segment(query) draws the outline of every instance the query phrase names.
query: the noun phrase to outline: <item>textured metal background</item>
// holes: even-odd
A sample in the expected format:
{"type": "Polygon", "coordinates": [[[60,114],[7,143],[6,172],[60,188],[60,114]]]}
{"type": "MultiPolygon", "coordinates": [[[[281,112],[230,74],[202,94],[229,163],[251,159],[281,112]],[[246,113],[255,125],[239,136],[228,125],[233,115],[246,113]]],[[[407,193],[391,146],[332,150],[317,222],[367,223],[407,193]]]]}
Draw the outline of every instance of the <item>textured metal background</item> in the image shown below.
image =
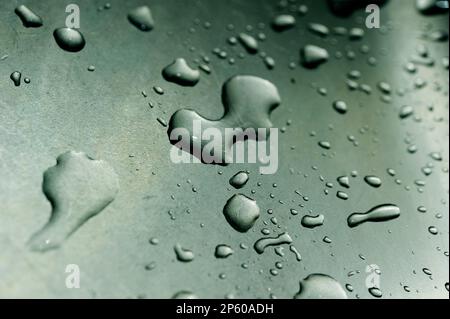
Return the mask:
{"type": "Polygon", "coordinates": [[[308,22],[321,22],[328,26],[360,26],[365,16],[361,10],[348,20],[332,16],[324,1],[301,1],[309,6],[308,15],[297,18],[296,28],[278,35],[267,26],[277,11],[275,1],[191,1],[112,1],[110,10],[96,10],[106,2],[77,0],[81,10],[81,29],[87,41],[85,49],[75,54],[60,50],[51,35],[55,28],[64,26],[66,5],[73,1],[12,1],[0,0],[0,56],[9,55],[0,65],[0,297],[59,297],[168,298],[180,290],[190,290],[204,298],[221,298],[230,293],[236,297],[291,298],[298,290],[298,282],[311,273],[326,273],[343,284],[350,283],[356,288],[350,297],[371,298],[365,286],[365,265],[376,264],[381,268],[381,288],[385,298],[412,298],[449,297],[445,285],[448,280],[448,225],[448,72],[439,61],[448,54],[448,42],[437,43],[420,40],[420,31],[427,25],[448,30],[448,15],[427,17],[418,14],[412,0],[392,1],[382,9],[381,23],[391,29],[385,34],[369,29],[362,41],[320,39],[305,30],[308,22]],[[202,165],[173,165],[169,158],[170,145],[165,129],[157,121],[158,116],[167,120],[178,109],[189,106],[208,118],[219,118],[224,111],[219,97],[224,80],[235,74],[250,74],[268,79],[278,87],[283,103],[272,115],[274,126],[282,128],[289,119],[293,122],[280,137],[280,165],[278,173],[272,176],[260,176],[255,165],[232,165],[225,168],[202,165]],[[43,172],[55,163],[55,157],[68,150],[82,151],[111,163],[120,178],[120,193],[112,204],[73,234],[60,249],[41,254],[28,251],[25,241],[48,220],[51,207],[41,190],[43,172]],[[241,168],[251,171],[250,181],[242,192],[256,199],[263,213],[254,229],[246,234],[236,233],[221,215],[224,204],[235,192],[227,180],[241,168]],[[224,48],[232,58],[244,50],[240,46],[230,47],[225,40],[250,25],[256,29],[259,22],[265,22],[267,39],[260,47],[277,61],[276,69],[268,70],[260,57],[237,58],[234,66],[210,53],[216,47],[224,48]],[[258,237],[264,221],[270,222],[266,211],[270,207],[282,227],[273,231],[288,230],[303,257],[299,264],[287,249],[285,258],[277,257],[272,250],[258,256],[251,247],[258,237]],[[175,58],[184,56],[191,65],[204,53],[211,57],[212,75],[202,74],[200,83],[194,88],[183,88],[163,81],[161,70],[175,58]],[[345,224],[348,214],[388,202],[398,204],[403,214],[398,220],[351,229],[345,224]],[[299,48],[310,42],[329,48],[332,58],[317,70],[288,69],[289,61],[299,62],[299,48]],[[403,65],[419,43],[426,43],[437,62],[434,68],[420,67],[416,76],[404,72],[403,65]],[[143,3],[151,6],[156,25],[153,31],[144,34],[125,19],[129,10],[143,3]],[[43,18],[45,26],[35,29],[24,28],[13,9],[23,2],[43,18]],[[363,73],[362,82],[373,86],[373,95],[349,91],[345,84],[346,74],[354,68],[363,73]],[[348,202],[336,198],[336,178],[353,170],[359,171],[359,177],[352,180],[348,202]],[[300,217],[309,210],[326,215],[325,225],[312,231],[300,226],[300,217]],[[409,90],[403,98],[394,93],[391,104],[382,103],[376,84],[382,80],[389,82],[395,90],[405,88],[409,90]],[[81,271],[81,289],[65,288],[66,264],[79,264],[81,271]],[[195,261],[186,264],[176,261],[172,246],[178,242],[196,253],[195,261]],[[432,151],[443,152],[444,162],[436,162],[433,174],[426,178],[419,170],[431,160],[428,155],[432,151]],[[411,103],[422,122],[398,119],[399,106],[411,103]],[[214,246],[223,243],[233,246],[236,254],[225,260],[214,259],[214,246]],[[30,77],[31,83],[15,87],[8,77],[15,69],[30,77]],[[382,177],[383,187],[372,189],[361,179],[367,173],[382,177]],[[338,115],[331,106],[335,99],[346,100],[350,110],[346,116],[338,115]],[[355,60],[333,58],[336,50],[345,53],[348,48],[356,52],[355,60]],[[269,275],[269,271],[279,259],[285,265],[278,276],[269,275]],[[405,141],[408,136],[419,148],[417,153],[409,155],[405,141]],[[394,168],[403,183],[398,186],[386,172],[386,168],[394,168]],[[416,77],[424,78],[429,84],[421,90],[413,89],[416,77]],[[326,152],[317,145],[318,140],[330,140],[333,149],[326,152]],[[335,184],[328,197],[319,176],[335,184]],[[413,182],[417,179],[427,180],[420,194],[413,182]],[[312,84],[327,88],[328,96],[320,96],[312,84]],[[156,85],[165,88],[164,96],[156,95],[151,89],[156,85]],[[356,148],[346,139],[350,133],[361,143],[356,148]],[[431,224],[439,228],[439,235],[433,236],[427,230],[431,224]],[[152,237],[158,237],[161,243],[154,247],[147,242],[152,237]],[[377,58],[378,66],[367,65],[369,55],[377,58]],[[155,261],[156,269],[147,272],[143,266],[155,261]],[[360,52],[362,43],[371,47],[367,55],[360,52]],[[428,208],[426,215],[416,211],[420,204],[428,208]],[[425,266],[433,272],[432,279],[421,271],[425,266]],[[310,199],[306,203],[295,192],[299,190],[310,199]],[[300,210],[300,216],[290,216],[291,207],[300,210]],[[324,235],[333,239],[330,245],[321,241],[324,235]],[[348,278],[350,270],[360,270],[360,274],[348,278]],[[249,245],[249,250],[239,249],[240,242],[249,245]],[[426,109],[430,102],[436,107],[432,113],[426,109]],[[227,31],[226,25],[235,24],[235,31],[227,31]],[[173,210],[176,220],[170,220],[168,210],[173,210]],[[204,21],[213,24],[209,30],[203,27],[204,21]],[[88,65],[95,65],[95,72],[87,72],[88,65]],[[151,101],[157,105],[152,110],[147,104],[151,101]],[[242,263],[249,263],[249,269],[240,268],[242,263]],[[435,219],[436,212],[444,215],[442,219],[435,219]],[[410,286],[408,294],[401,285],[410,286]],[[434,90],[436,82],[443,88],[434,90]],[[359,129],[369,127],[363,135],[359,129]],[[218,279],[225,272],[227,279],[218,279]],[[149,93],[145,99],[140,91],[149,93]]]}

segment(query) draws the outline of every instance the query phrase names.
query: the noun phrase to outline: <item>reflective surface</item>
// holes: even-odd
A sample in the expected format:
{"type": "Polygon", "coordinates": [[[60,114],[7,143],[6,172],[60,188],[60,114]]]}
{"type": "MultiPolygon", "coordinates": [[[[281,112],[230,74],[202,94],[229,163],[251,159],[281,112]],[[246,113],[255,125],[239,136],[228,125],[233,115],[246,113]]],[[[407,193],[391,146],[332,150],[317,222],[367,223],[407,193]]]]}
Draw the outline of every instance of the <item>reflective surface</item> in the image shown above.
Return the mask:
{"type": "MultiPolygon", "coordinates": [[[[80,8],[80,28],[87,45],[79,52],[62,51],[53,37],[54,30],[65,26],[67,1],[1,1],[0,11],[0,297],[85,298],[169,298],[180,292],[191,292],[202,298],[292,298],[298,294],[300,285],[310,274],[324,274],[338,289],[323,296],[342,296],[341,286],[349,298],[379,298],[372,286],[378,279],[383,298],[448,298],[448,157],[448,41],[435,41],[434,30],[448,30],[448,14],[424,16],[418,12],[412,0],[389,1],[381,10],[381,29],[365,29],[366,13],[361,9],[348,18],[334,16],[325,1],[282,2],[270,1],[147,1],[154,20],[153,30],[141,30],[127,20],[127,13],[144,4],[140,1],[110,1],[110,8],[101,1],[76,1],[80,8]],[[257,164],[232,164],[224,167],[204,164],[173,164],[169,157],[171,146],[165,125],[177,109],[190,108],[209,120],[222,118],[221,89],[226,80],[240,74],[259,76],[277,86],[282,102],[269,118],[279,130],[279,168],[275,175],[260,176],[257,164]],[[44,252],[33,252],[26,242],[48,222],[52,208],[43,191],[43,173],[56,164],[56,157],[69,151],[83,152],[110,165],[118,176],[120,188],[114,201],[72,233],[60,248],[44,252]],[[245,233],[237,232],[227,221],[222,210],[229,199],[239,192],[255,200],[261,212],[253,227],[245,233]],[[165,80],[161,71],[179,57],[194,69],[203,64],[199,82],[193,87],[184,87],[165,80]],[[379,222],[370,221],[350,229],[346,220],[352,213],[363,213],[386,203],[399,207],[400,217],[379,222]],[[309,44],[327,49],[329,59],[313,70],[300,65],[300,49],[309,44]],[[23,3],[43,19],[43,27],[26,28],[13,10],[23,3]],[[260,255],[253,245],[263,237],[277,238],[287,231],[293,243],[267,247],[260,255]],[[259,39],[259,54],[251,54],[240,42],[226,41],[244,32],[259,39]],[[296,25],[281,32],[271,29],[272,18],[283,13],[295,16],[296,25]],[[81,272],[79,289],[66,288],[67,264],[77,264],[81,272]],[[335,34],[333,27],[362,28],[365,34],[357,41],[335,34]],[[239,191],[228,183],[232,175],[249,170],[249,180],[239,191]],[[323,226],[302,227],[302,217],[323,215],[323,226]],[[324,37],[307,29],[310,23],[322,23],[332,31],[324,37]],[[225,258],[215,258],[216,246],[228,245],[234,252],[225,258]],[[21,85],[16,87],[9,76],[15,71],[21,72],[21,85]],[[435,62],[423,61],[424,49],[435,62]],[[289,12],[291,6],[303,14],[289,12]]],[[[78,197],[82,203],[93,196],[78,197]]]]}

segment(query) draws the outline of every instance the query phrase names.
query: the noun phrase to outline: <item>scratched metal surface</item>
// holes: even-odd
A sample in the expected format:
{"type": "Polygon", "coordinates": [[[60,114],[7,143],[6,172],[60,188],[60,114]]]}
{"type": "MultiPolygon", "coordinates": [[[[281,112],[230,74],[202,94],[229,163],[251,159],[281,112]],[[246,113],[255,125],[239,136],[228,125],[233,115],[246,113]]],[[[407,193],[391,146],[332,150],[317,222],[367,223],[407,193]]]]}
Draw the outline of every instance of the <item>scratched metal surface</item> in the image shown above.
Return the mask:
{"type": "Polygon", "coordinates": [[[367,264],[377,264],[381,270],[380,283],[384,298],[448,298],[448,250],[448,72],[439,61],[448,54],[448,43],[421,41],[418,33],[427,25],[448,30],[448,15],[426,17],[418,14],[412,1],[391,1],[382,9],[381,24],[392,28],[385,34],[368,29],[362,41],[321,39],[305,30],[308,22],[320,22],[330,26],[358,26],[365,19],[362,10],[347,20],[330,14],[324,1],[301,1],[309,6],[308,15],[297,18],[297,27],[278,35],[267,26],[278,10],[275,1],[178,1],[112,1],[110,10],[97,11],[104,1],[77,0],[81,10],[81,29],[88,43],[81,52],[73,54],[62,51],[53,40],[53,30],[64,25],[66,5],[74,1],[1,1],[0,6],[0,56],[8,55],[0,64],[0,295],[7,298],[39,297],[44,298],[169,298],[179,290],[189,290],[204,298],[222,298],[228,294],[241,298],[291,298],[298,291],[299,281],[311,273],[327,273],[343,285],[350,283],[354,288],[349,297],[372,298],[365,285],[367,264]],[[278,87],[283,103],[272,115],[273,124],[281,129],[289,119],[293,122],[280,137],[280,167],[274,176],[260,176],[255,165],[231,165],[225,168],[203,165],[174,165],[169,160],[170,145],[165,128],[156,121],[158,117],[168,120],[175,110],[189,106],[208,118],[219,118],[223,112],[219,93],[225,80],[236,74],[250,74],[268,79],[278,87]],[[120,179],[120,192],[113,203],[74,233],[60,249],[42,253],[31,252],[25,244],[31,235],[46,223],[52,208],[42,192],[42,173],[54,164],[58,155],[69,150],[81,151],[112,164],[120,179]],[[256,199],[263,213],[253,230],[245,234],[236,233],[225,221],[221,208],[235,192],[227,180],[240,169],[250,170],[250,182],[241,192],[256,199]],[[226,39],[250,25],[256,28],[259,22],[265,23],[267,39],[260,45],[277,63],[275,70],[267,70],[261,58],[246,56],[232,65],[210,53],[216,47],[222,47],[234,58],[243,48],[227,46],[226,39]],[[164,81],[160,71],[175,58],[184,57],[191,64],[204,53],[211,57],[212,75],[202,74],[200,83],[195,88],[182,88],[164,81]],[[251,247],[261,235],[264,220],[275,234],[287,229],[304,259],[298,263],[287,248],[283,259],[270,250],[259,256],[251,247]],[[381,203],[396,203],[403,213],[397,220],[350,229],[346,224],[347,214],[368,209],[381,203]],[[288,69],[289,61],[299,62],[299,47],[308,43],[320,44],[330,51],[332,58],[317,70],[288,69]],[[433,68],[421,67],[416,75],[405,73],[403,65],[419,43],[426,43],[437,63],[433,68]],[[140,4],[149,4],[155,19],[155,29],[147,33],[139,31],[126,20],[126,12],[140,4]],[[23,27],[13,9],[23,2],[44,18],[44,26],[36,29],[23,27]],[[373,86],[372,95],[349,91],[345,85],[346,74],[353,69],[361,70],[363,82],[373,86]],[[311,210],[325,215],[325,224],[313,231],[300,226],[300,216],[290,216],[291,207],[304,214],[311,210]],[[394,93],[391,104],[382,103],[376,84],[382,80],[389,82],[395,90],[405,88],[415,92],[402,97],[394,93]],[[359,177],[351,180],[348,201],[338,200],[336,176],[359,171],[359,177]],[[66,264],[78,264],[81,271],[81,288],[66,289],[66,264]],[[193,250],[196,256],[192,263],[177,262],[173,249],[176,242],[193,250]],[[398,119],[399,106],[413,104],[421,121],[398,119]],[[220,243],[234,247],[235,254],[226,260],[214,259],[214,249],[220,243]],[[30,77],[31,83],[15,87],[8,77],[15,69],[30,77]],[[368,173],[380,176],[384,182],[380,189],[370,188],[361,178],[368,173]],[[344,117],[333,111],[331,104],[336,99],[346,100],[350,110],[344,117]],[[334,52],[353,49],[357,55],[354,60],[334,58],[334,52]],[[270,226],[268,208],[273,208],[281,229],[270,226]],[[436,167],[427,178],[419,170],[431,160],[436,167]],[[277,277],[268,273],[276,261],[282,261],[284,266],[277,277]],[[429,84],[421,90],[412,89],[416,77],[424,78],[429,84]],[[316,145],[320,139],[331,141],[332,149],[326,152],[316,145]],[[403,184],[399,185],[386,172],[387,167],[395,169],[403,184]],[[444,161],[435,163],[427,155],[431,152],[442,152],[444,161]],[[407,136],[419,148],[415,154],[408,154],[407,136]],[[335,185],[327,196],[320,175],[335,185]],[[413,183],[417,178],[427,181],[421,194],[413,183]],[[328,96],[320,96],[312,84],[328,89],[328,96]],[[160,97],[152,91],[153,86],[162,86],[166,93],[160,97]],[[369,55],[378,58],[377,67],[367,65],[369,55]],[[360,143],[356,148],[346,138],[353,134],[360,143]],[[363,43],[370,47],[370,53],[364,55],[359,49],[363,43]],[[160,244],[152,247],[148,242],[151,237],[159,238],[160,244]],[[436,236],[428,232],[429,225],[440,229],[436,236]],[[155,261],[156,268],[147,272],[145,265],[155,261]],[[295,189],[308,196],[307,203],[296,194],[295,189]],[[422,215],[416,210],[422,204],[428,212],[422,215]],[[322,241],[324,235],[332,239],[331,245],[322,241]],[[351,278],[347,275],[351,270],[361,272],[351,278]],[[235,31],[227,31],[226,25],[235,24],[235,31]],[[423,273],[422,268],[431,269],[431,277],[423,273]],[[95,72],[87,72],[88,65],[96,66],[95,72]],[[241,242],[250,247],[247,251],[239,248],[241,242]],[[212,22],[210,30],[203,27],[204,22],[212,22]],[[430,102],[435,106],[431,113],[426,107],[430,102]],[[170,220],[169,209],[174,212],[175,220],[170,220]],[[242,269],[241,263],[248,263],[249,269],[242,269]],[[147,104],[151,101],[157,106],[152,109],[147,104]]]}

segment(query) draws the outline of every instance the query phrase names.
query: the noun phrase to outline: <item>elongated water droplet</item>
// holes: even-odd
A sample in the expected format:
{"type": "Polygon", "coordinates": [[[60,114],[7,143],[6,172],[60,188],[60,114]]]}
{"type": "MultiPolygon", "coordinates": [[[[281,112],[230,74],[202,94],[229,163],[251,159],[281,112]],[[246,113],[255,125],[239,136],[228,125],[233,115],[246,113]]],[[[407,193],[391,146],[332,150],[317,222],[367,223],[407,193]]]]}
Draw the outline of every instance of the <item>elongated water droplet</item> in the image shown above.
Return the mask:
{"type": "Polygon", "coordinates": [[[245,33],[240,33],[242,34],[239,34],[238,38],[243,47],[246,49],[248,53],[252,54],[256,54],[258,51],[259,46],[258,45],[258,41],[252,36],[245,33]]]}
{"type": "Polygon", "coordinates": [[[353,228],[366,222],[382,222],[392,220],[398,218],[400,215],[400,209],[396,205],[388,204],[384,204],[375,207],[364,213],[354,213],[349,216],[347,220],[348,226],[353,228]]]}
{"type": "Polygon", "coordinates": [[[18,15],[22,22],[25,27],[30,28],[28,27],[35,28],[42,26],[43,24],[42,18],[36,14],[30,9],[24,5],[20,5],[15,9],[15,13],[18,15]]]}
{"type": "Polygon", "coordinates": [[[111,166],[105,162],[91,159],[83,153],[68,152],[58,156],[56,166],[50,168],[44,173],[43,192],[52,205],[52,211],[50,219],[46,225],[30,239],[29,245],[32,250],[41,251],[57,248],[72,234],[88,220],[98,214],[114,200],[119,189],[118,177],[111,166]]]}
{"type": "Polygon", "coordinates": [[[236,230],[240,232],[246,232],[251,229],[260,215],[260,210],[255,200],[241,194],[236,194],[228,200],[223,210],[224,215],[229,224],[236,230]]]}
{"type": "Polygon", "coordinates": [[[307,228],[312,228],[310,229],[317,227],[322,226],[324,222],[324,215],[320,214],[315,216],[307,215],[303,216],[303,217],[301,221],[302,226],[306,227],[307,228]]]}

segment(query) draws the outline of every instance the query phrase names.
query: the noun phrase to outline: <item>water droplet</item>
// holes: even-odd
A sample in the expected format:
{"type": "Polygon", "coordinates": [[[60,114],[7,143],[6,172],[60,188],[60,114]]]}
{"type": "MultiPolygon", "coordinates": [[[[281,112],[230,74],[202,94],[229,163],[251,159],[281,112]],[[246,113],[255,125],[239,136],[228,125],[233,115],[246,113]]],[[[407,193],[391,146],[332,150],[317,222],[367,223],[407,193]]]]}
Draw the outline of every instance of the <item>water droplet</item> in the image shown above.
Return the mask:
{"type": "Polygon", "coordinates": [[[370,175],[364,177],[364,181],[369,185],[375,188],[379,188],[382,184],[382,182],[380,178],[376,176],[370,175]]]}
{"type": "Polygon", "coordinates": [[[174,249],[177,259],[178,260],[182,262],[191,262],[194,258],[194,253],[190,250],[183,248],[180,244],[176,244],[174,247],[174,249]]]}
{"type": "Polygon", "coordinates": [[[322,226],[324,222],[324,215],[320,214],[315,216],[307,215],[303,216],[302,220],[301,221],[302,226],[308,228],[312,228],[310,229],[317,227],[322,226]]]}
{"type": "Polygon", "coordinates": [[[326,141],[321,141],[319,142],[318,143],[318,144],[321,148],[326,149],[327,149],[327,150],[331,148],[331,146],[330,142],[326,141]]]}
{"type": "Polygon", "coordinates": [[[414,112],[414,110],[411,106],[407,105],[405,105],[401,107],[399,115],[400,118],[403,119],[410,117],[414,112]]]}
{"type": "MultiPolygon", "coordinates": [[[[290,245],[289,248],[290,251],[294,253],[295,256],[297,261],[300,262],[302,259],[302,257],[298,250],[292,245],[290,245]]],[[[281,248],[283,247],[278,247],[281,248]]]]}
{"type": "Polygon", "coordinates": [[[20,86],[21,80],[21,78],[22,74],[20,72],[16,71],[14,71],[10,76],[10,78],[13,82],[15,86],[20,86]]]}
{"type": "Polygon", "coordinates": [[[139,30],[147,32],[147,31],[151,31],[154,27],[154,22],[151,10],[148,6],[141,6],[131,10],[128,14],[128,18],[129,22],[139,29],[139,30]]]}
{"type": "Polygon", "coordinates": [[[292,239],[289,234],[285,232],[276,237],[269,238],[265,237],[260,239],[255,242],[254,247],[255,251],[259,254],[262,254],[267,247],[272,246],[277,246],[285,244],[289,244],[292,243],[292,239]]]}
{"type": "Polygon", "coordinates": [[[385,204],[374,207],[365,213],[354,213],[349,216],[347,220],[348,226],[353,228],[362,224],[366,222],[382,222],[392,220],[398,218],[400,215],[400,209],[396,205],[388,204],[385,204]]]}
{"type": "Polygon", "coordinates": [[[303,279],[300,283],[300,289],[298,293],[294,296],[294,299],[347,299],[347,295],[345,291],[339,282],[333,278],[327,275],[321,274],[312,274],[303,279]]]}
{"type": "Polygon", "coordinates": [[[274,18],[274,19],[272,23],[272,26],[274,30],[279,32],[284,31],[290,29],[294,27],[296,22],[295,18],[291,15],[279,15],[274,18]]]}
{"type": "Polygon", "coordinates": [[[315,68],[329,59],[329,55],[327,51],[324,49],[320,47],[313,45],[306,45],[306,46],[302,48],[300,56],[301,56],[301,60],[304,67],[311,68],[315,68]]]}
{"type": "Polygon", "coordinates": [[[231,177],[229,181],[230,185],[237,189],[239,189],[245,186],[249,179],[249,176],[247,172],[241,171],[237,173],[232,177],[231,177]]]}
{"type": "Polygon", "coordinates": [[[200,78],[200,72],[197,70],[191,69],[183,58],[178,58],[171,64],[165,67],[162,72],[163,77],[168,81],[175,83],[182,86],[195,86],[199,82],[200,78]]]}
{"type": "Polygon", "coordinates": [[[183,109],[178,111],[173,114],[170,120],[168,133],[171,143],[180,148],[189,152],[205,163],[226,165],[234,162],[232,147],[234,143],[245,135],[249,139],[256,139],[260,140],[267,139],[267,134],[259,134],[259,128],[271,128],[272,124],[269,117],[270,113],[281,103],[277,88],[270,82],[260,78],[251,76],[235,76],[225,83],[222,90],[222,98],[225,109],[225,115],[219,120],[212,121],[203,117],[194,111],[187,109],[183,109]],[[220,145],[221,149],[216,146],[212,155],[210,149],[207,156],[203,156],[202,152],[208,151],[205,146],[211,147],[210,141],[202,138],[203,132],[193,132],[194,121],[200,121],[202,131],[212,127],[220,130],[225,139],[220,145]],[[176,132],[181,129],[188,132],[182,135],[188,135],[189,139],[185,138],[180,138],[176,132]],[[230,134],[225,131],[226,128],[242,129],[241,133],[237,132],[230,134]],[[249,136],[243,133],[249,128],[252,128],[255,136],[249,136]],[[174,137],[172,137],[172,133],[176,133],[174,137]]]}
{"type": "Polygon", "coordinates": [[[429,233],[433,235],[437,235],[439,233],[437,228],[434,226],[430,226],[428,229],[429,233]]]}
{"type": "Polygon", "coordinates": [[[56,166],[51,167],[44,173],[43,192],[52,205],[52,213],[49,221],[42,229],[31,237],[29,245],[32,250],[43,252],[47,250],[58,248],[64,241],[88,220],[98,214],[112,202],[118,193],[119,187],[118,177],[111,166],[107,162],[94,160],[85,154],[71,151],[58,156],[56,166]]]}
{"type": "Polygon", "coordinates": [[[339,199],[346,200],[348,200],[349,197],[347,193],[340,191],[338,191],[336,195],[339,199]]]}
{"type": "Polygon", "coordinates": [[[222,244],[223,245],[220,245],[216,246],[215,251],[215,257],[218,258],[222,258],[220,259],[226,258],[232,255],[234,252],[232,248],[230,246],[222,244]]]}
{"type": "Polygon", "coordinates": [[[369,293],[374,297],[377,298],[381,298],[383,296],[382,292],[379,288],[373,287],[372,287],[368,289],[369,293]]]}
{"type": "Polygon", "coordinates": [[[338,113],[343,114],[347,113],[348,109],[347,104],[343,101],[336,101],[333,103],[333,107],[338,113]]]}
{"type": "Polygon", "coordinates": [[[258,51],[258,43],[256,39],[252,36],[245,33],[240,33],[242,34],[239,34],[238,38],[240,42],[244,47],[247,51],[248,53],[252,54],[256,54],[258,51]]]}
{"type": "Polygon", "coordinates": [[[172,299],[198,299],[198,298],[195,294],[190,291],[180,291],[176,293],[172,296],[172,299]]]}
{"type": "Polygon", "coordinates": [[[322,37],[325,37],[329,35],[329,28],[326,26],[322,24],[318,23],[310,23],[308,26],[308,30],[313,33],[322,37]]]}
{"type": "Polygon", "coordinates": [[[236,230],[240,232],[246,232],[253,227],[256,221],[260,215],[260,210],[255,200],[241,194],[236,194],[228,200],[223,210],[224,215],[229,224],[236,230]]]}
{"type": "Polygon", "coordinates": [[[15,9],[15,13],[18,15],[22,22],[25,27],[30,28],[28,27],[34,28],[41,27],[43,24],[42,18],[34,13],[33,11],[24,5],[20,5],[15,9]]]}
{"type": "Polygon", "coordinates": [[[349,39],[352,40],[358,40],[362,39],[365,33],[363,29],[361,28],[351,28],[349,32],[349,39]]]}
{"type": "Polygon", "coordinates": [[[82,34],[78,30],[64,27],[65,28],[59,28],[55,30],[53,34],[56,42],[60,48],[66,51],[71,52],[76,52],[80,51],[84,48],[86,43],[84,38],[82,34]]]}
{"type": "Polygon", "coordinates": [[[341,176],[337,178],[338,183],[343,187],[348,188],[350,188],[349,179],[349,177],[347,176],[341,176]]]}

